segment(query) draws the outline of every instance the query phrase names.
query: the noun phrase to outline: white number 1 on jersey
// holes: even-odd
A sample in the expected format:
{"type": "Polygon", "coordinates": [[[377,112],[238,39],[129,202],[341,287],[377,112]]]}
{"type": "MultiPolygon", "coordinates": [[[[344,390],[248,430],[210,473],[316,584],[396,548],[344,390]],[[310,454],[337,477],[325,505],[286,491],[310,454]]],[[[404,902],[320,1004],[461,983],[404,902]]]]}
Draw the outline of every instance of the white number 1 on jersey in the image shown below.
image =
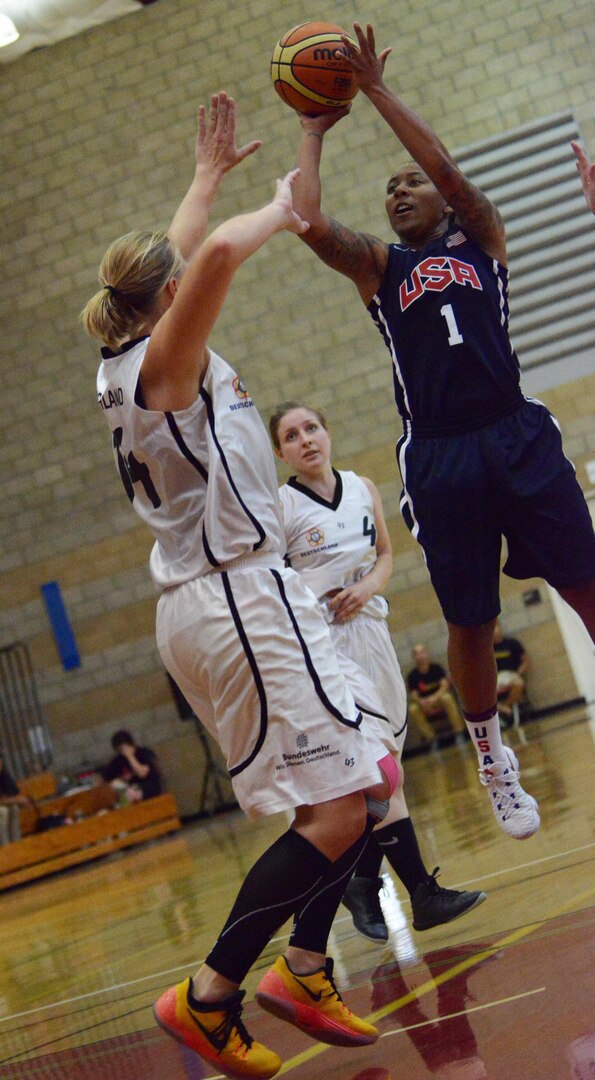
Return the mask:
{"type": "Polygon", "coordinates": [[[452,305],[448,304],[442,306],[440,310],[441,314],[446,320],[449,333],[448,342],[451,346],[463,343],[463,338],[458,329],[452,305]]]}

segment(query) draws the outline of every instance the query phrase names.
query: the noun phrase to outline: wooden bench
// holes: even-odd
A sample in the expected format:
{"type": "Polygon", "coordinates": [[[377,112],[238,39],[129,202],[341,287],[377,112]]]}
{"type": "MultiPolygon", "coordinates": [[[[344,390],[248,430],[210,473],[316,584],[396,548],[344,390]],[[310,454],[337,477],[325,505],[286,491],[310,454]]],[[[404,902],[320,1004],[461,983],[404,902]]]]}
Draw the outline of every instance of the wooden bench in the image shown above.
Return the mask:
{"type": "MultiPolygon", "coordinates": [[[[111,785],[106,782],[89,788],[82,788],[63,795],[36,801],[36,806],[29,805],[22,808],[20,813],[21,833],[23,837],[36,832],[39,816],[57,815],[72,818],[93,816],[102,810],[113,809],[118,800],[117,793],[111,785]]],[[[19,785],[23,791],[24,781],[19,785]]],[[[31,791],[26,788],[27,793],[31,795],[31,791]]]]}
{"type": "MultiPolygon", "coordinates": [[[[18,841],[0,847],[0,891],[110,853],[166,834],[179,829],[181,825],[175,800],[171,794],[164,794],[127,806],[107,811],[92,817],[28,836],[18,841]]],[[[42,809],[46,813],[47,802],[42,809]]]]}
{"type": "Polygon", "coordinates": [[[47,771],[40,773],[31,775],[20,781],[18,785],[22,793],[28,795],[37,801],[56,795],[56,782],[54,773],[47,771]]]}

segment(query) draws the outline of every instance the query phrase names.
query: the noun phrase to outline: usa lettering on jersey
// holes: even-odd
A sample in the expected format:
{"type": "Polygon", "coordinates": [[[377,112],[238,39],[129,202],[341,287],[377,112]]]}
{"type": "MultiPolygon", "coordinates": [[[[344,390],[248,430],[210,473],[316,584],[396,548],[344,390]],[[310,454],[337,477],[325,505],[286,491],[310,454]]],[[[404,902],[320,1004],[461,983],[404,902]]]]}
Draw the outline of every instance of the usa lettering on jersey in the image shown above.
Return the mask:
{"type": "Polygon", "coordinates": [[[468,285],[475,289],[482,290],[482,285],[474,266],[451,256],[433,256],[423,260],[415,267],[410,276],[401,283],[399,290],[399,295],[401,311],[405,311],[408,307],[428,291],[434,291],[441,292],[451,284],[468,285]]]}

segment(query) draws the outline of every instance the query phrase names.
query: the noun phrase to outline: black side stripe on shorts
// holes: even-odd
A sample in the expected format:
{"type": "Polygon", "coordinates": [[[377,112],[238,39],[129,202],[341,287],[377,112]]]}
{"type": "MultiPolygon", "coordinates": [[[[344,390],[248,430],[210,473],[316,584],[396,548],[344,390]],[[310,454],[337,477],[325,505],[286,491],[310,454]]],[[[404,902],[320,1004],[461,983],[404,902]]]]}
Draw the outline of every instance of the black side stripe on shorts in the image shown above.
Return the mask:
{"type": "Polygon", "coordinates": [[[281,597],[289,616],[303,653],[307,669],[319,698],[324,706],[339,722],[348,727],[359,729],[362,721],[362,715],[359,711],[355,720],[349,720],[334,706],[325,693],[306,644],[300,631],[297,621],[287,598],[282,578],[278,572],[271,569],[271,573],[276,580],[281,597]]]}
{"type": "MultiPolygon", "coordinates": [[[[356,701],[357,708],[366,715],[372,716],[390,725],[389,719],[384,714],[380,714],[366,708],[356,701]]],[[[393,736],[398,736],[404,731],[407,726],[407,720],[406,718],[401,727],[397,732],[393,732],[393,736]]]]}
{"type": "Polygon", "coordinates": [[[218,567],[220,564],[217,562],[208,542],[205,526],[203,520],[202,533],[202,537],[203,549],[208,560],[213,567],[218,567]]]}
{"type": "Polygon", "coordinates": [[[407,717],[406,717],[401,727],[398,731],[393,733],[395,736],[399,736],[407,727],[408,723],[407,717]]]}
{"type": "Polygon", "coordinates": [[[247,768],[254,760],[258,754],[265,740],[268,724],[268,710],[265,690],[255,658],[251,648],[236,605],[229,581],[229,576],[228,572],[222,572],[221,577],[229,606],[236,628],[251,669],[258,694],[261,708],[260,731],[254,747],[248,757],[240,764],[230,769],[229,772],[231,777],[236,776],[247,768]]]}
{"type": "Polygon", "coordinates": [[[383,714],[378,713],[370,709],[363,706],[356,701],[355,703],[357,707],[360,711],[366,715],[373,717],[388,724],[390,723],[387,716],[383,714]]]}
{"type": "Polygon", "coordinates": [[[266,535],[265,531],[260,523],[245,504],[237,488],[232,476],[225,456],[216,434],[214,413],[212,399],[203,386],[200,391],[200,395],[205,403],[207,410],[207,416],[213,439],[219,453],[230,487],[243,510],[253,526],[259,538],[251,547],[255,551],[260,548],[266,539],[266,535]]]}

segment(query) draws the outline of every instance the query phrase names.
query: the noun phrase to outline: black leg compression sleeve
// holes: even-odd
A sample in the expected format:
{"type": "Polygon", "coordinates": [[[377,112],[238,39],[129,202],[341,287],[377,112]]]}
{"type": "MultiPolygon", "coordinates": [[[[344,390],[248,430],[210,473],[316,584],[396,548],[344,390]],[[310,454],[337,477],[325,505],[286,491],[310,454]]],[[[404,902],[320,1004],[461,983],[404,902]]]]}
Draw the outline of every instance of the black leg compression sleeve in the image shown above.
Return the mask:
{"type": "Polygon", "coordinates": [[[383,857],[383,851],[379,846],[376,838],[378,834],[378,831],[371,834],[368,843],[364,849],[359,859],[353,876],[371,879],[378,879],[380,875],[380,870],[383,857]]]}
{"type": "Polygon", "coordinates": [[[427,880],[429,876],[420,852],[414,828],[411,819],[407,817],[376,831],[374,837],[383,853],[410,895],[412,896],[418,884],[427,880]]]}
{"type": "Polygon", "coordinates": [[[241,983],[270,939],[284,922],[298,911],[313,888],[324,876],[332,864],[316,847],[291,828],[277,840],[255,863],[244,880],[228,919],[206,961],[215,971],[234,982],[241,983]]]}
{"type": "Polygon", "coordinates": [[[289,941],[290,945],[326,955],[328,937],[344,891],[360,856],[368,841],[369,835],[376,821],[368,816],[365,832],[338,860],[330,864],[323,878],[315,885],[305,903],[297,911],[289,941]]]}

